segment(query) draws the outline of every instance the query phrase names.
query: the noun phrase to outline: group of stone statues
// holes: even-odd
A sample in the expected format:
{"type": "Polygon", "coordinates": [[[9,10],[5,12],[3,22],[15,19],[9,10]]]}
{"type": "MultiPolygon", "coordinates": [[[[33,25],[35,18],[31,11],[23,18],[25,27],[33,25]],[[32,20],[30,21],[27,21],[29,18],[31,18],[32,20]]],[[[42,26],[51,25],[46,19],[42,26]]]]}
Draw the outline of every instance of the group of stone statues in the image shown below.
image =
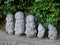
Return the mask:
{"type": "MultiPolygon", "coordinates": [[[[27,37],[36,37],[37,35],[37,38],[43,38],[45,33],[45,29],[41,23],[39,23],[38,28],[38,34],[35,26],[35,17],[34,16],[30,14],[25,17],[27,18],[24,18],[24,13],[20,11],[18,12],[16,12],[15,16],[15,20],[14,19],[14,18],[13,14],[7,14],[6,19],[6,26],[5,26],[6,28],[6,32],[9,34],[13,34],[15,31],[15,35],[21,35],[26,34],[27,37]],[[15,22],[15,23],[14,25],[14,20],[15,22]],[[24,20],[25,19],[27,20],[24,20]],[[26,23],[25,24],[25,22],[26,22],[26,23]]],[[[50,24],[48,26],[48,31],[49,29],[48,34],[49,39],[56,39],[57,37],[57,32],[56,27],[50,24]]]]}

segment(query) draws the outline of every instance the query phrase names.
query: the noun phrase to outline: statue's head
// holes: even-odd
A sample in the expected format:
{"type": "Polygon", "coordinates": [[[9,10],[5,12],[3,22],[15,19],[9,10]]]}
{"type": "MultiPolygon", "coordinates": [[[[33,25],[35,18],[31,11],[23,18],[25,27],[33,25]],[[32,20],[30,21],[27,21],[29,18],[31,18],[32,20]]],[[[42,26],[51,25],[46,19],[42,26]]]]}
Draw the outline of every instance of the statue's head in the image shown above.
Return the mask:
{"type": "Polygon", "coordinates": [[[26,18],[26,22],[34,22],[34,16],[29,14],[26,18]]]}
{"type": "Polygon", "coordinates": [[[24,17],[24,13],[20,11],[18,12],[16,12],[15,17],[17,19],[25,18],[24,17]]]}
{"type": "Polygon", "coordinates": [[[48,26],[48,30],[49,29],[51,30],[56,29],[53,25],[49,24],[48,26]]]}
{"type": "Polygon", "coordinates": [[[6,21],[13,21],[13,14],[7,14],[6,19],[6,21]]]}

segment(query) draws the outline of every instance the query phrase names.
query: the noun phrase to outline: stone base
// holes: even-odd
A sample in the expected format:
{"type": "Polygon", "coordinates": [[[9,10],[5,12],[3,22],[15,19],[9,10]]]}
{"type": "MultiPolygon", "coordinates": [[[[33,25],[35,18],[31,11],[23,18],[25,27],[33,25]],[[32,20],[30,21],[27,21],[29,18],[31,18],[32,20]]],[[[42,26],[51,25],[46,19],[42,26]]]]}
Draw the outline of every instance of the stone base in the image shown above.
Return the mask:
{"type": "Polygon", "coordinates": [[[29,34],[31,35],[27,34],[26,37],[31,38],[32,38],[36,37],[36,33],[35,35],[33,35],[29,34]]]}
{"type": "Polygon", "coordinates": [[[60,39],[54,40],[50,40],[46,38],[41,39],[33,38],[28,38],[25,36],[21,36],[9,35],[4,32],[5,31],[0,31],[0,45],[60,45],[60,39]]]}
{"type": "Polygon", "coordinates": [[[15,33],[13,32],[6,32],[7,34],[12,35],[15,33]]]}

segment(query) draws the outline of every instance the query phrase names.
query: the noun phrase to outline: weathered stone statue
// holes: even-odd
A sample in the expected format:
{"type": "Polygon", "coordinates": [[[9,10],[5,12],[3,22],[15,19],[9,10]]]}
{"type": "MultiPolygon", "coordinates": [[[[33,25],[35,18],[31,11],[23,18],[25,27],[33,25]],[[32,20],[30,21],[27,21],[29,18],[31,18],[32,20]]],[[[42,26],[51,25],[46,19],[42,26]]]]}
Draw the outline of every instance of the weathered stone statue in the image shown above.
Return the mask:
{"type": "Polygon", "coordinates": [[[56,27],[52,26],[54,25],[49,24],[48,27],[49,30],[48,35],[49,39],[56,39],[57,37],[57,32],[56,27]]]}
{"type": "Polygon", "coordinates": [[[6,21],[6,32],[9,34],[13,34],[14,30],[14,25],[13,18],[13,14],[7,14],[6,21]]]}
{"type": "Polygon", "coordinates": [[[45,33],[45,29],[41,23],[39,23],[38,28],[38,32],[37,37],[39,38],[43,38],[43,37],[45,33]]]}
{"type": "Polygon", "coordinates": [[[20,11],[16,13],[15,16],[16,21],[15,24],[15,30],[14,28],[15,32],[15,35],[20,35],[24,34],[24,13],[20,11]]]}
{"type": "Polygon", "coordinates": [[[26,23],[25,27],[26,25],[26,29],[25,33],[27,37],[35,37],[37,32],[35,28],[34,16],[32,15],[28,15],[26,18],[26,23]]]}

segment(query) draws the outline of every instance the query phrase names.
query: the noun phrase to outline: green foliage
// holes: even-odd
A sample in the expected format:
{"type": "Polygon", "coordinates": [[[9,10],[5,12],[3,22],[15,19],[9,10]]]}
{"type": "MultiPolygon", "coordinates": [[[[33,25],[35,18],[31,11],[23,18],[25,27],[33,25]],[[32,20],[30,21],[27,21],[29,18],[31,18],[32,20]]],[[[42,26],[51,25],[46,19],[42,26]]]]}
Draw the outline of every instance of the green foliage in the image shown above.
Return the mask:
{"type": "Polygon", "coordinates": [[[5,14],[11,13],[15,13],[17,11],[21,10],[25,11],[26,10],[27,11],[29,7],[33,4],[33,1],[31,0],[0,0],[0,10],[3,11],[2,14],[7,15],[5,14]]]}
{"type": "Polygon", "coordinates": [[[0,15],[0,21],[2,19],[2,15],[0,15]]]}
{"type": "Polygon", "coordinates": [[[9,13],[13,13],[13,14],[17,11],[23,11],[28,13],[35,14],[36,18],[37,16],[38,22],[41,22],[42,24],[42,20],[45,27],[49,24],[57,25],[57,21],[60,20],[60,2],[59,4],[60,1],[54,0],[0,0],[0,16],[1,14],[0,19],[2,18],[2,15],[7,15],[9,13]]]}
{"type": "Polygon", "coordinates": [[[57,25],[57,21],[60,20],[60,16],[59,18],[60,12],[60,2],[59,4],[56,0],[56,2],[53,0],[35,0],[34,5],[30,7],[30,11],[33,15],[34,13],[37,18],[39,23],[40,21],[42,24],[41,20],[44,20],[44,25],[46,28],[48,24],[50,24],[57,25]]]}
{"type": "MultiPolygon", "coordinates": [[[[0,15],[6,15],[9,13],[13,13],[13,14],[18,11],[23,11],[28,12],[29,10],[28,9],[33,3],[33,1],[31,0],[0,0],[0,15]]],[[[2,16],[0,16],[0,17],[1,17],[2,16]]]]}

